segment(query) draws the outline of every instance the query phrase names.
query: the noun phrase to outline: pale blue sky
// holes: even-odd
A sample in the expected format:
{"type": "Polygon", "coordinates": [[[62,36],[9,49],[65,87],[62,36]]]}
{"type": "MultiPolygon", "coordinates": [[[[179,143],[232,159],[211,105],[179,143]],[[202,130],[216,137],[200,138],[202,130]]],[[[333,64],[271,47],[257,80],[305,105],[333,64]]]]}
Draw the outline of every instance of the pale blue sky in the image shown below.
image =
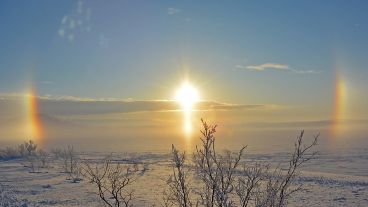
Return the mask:
{"type": "Polygon", "coordinates": [[[118,146],[120,142],[132,149],[134,144],[170,148],[171,143],[183,142],[183,132],[188,120],[193,127],[193,136],[197,136],[200,117],[219,124],[221,133],[226,137],[226,143],[246,143],[252,145],[247,138],[254,137],[259,146],[270,143],[270,136],[279,144],[285,143],[275,138],[292,137],[301,129],[306,129],[309,133],[320,132],[323,137],[344,137],[350,139],[340,139],[341,146],[346,146],[346,140],[360,146],[366,146],[366,142],[368,110],[368,72],[367,67],[368,41],[368,1],[325,0],[285,1],[163,1],[60,1],[38,0],[30,1],[4,0],[0,5],[0,144],[16,142],[31,137],[41,137],[49,143],[77,143],[81,146],[95,139],[118,146]],[[166,100],[171,99],[186,76],[199,91],[201,98],[208,101],[196,104],[190,120],[185,119],[178,103],[166,100]],[[40,96],[36,99],[24,95],[32,86],[40,96]],[[366,140],[362,142],[351,141],[352,138],[366,140]],[[28,129],[41,129],[39,134],[28,129]],[[165,141],[157,142],[157,137],[165,141]]]}
{"type": "Polygon", "coordinates": [[[189,77],[201,90],[203,98],[225,102],[240,103],[290,104],[294,105],[328,103],[332,101],[336,67],[340,69],[356,95],[355,99],[362,105],[366,104],[365,92],[368,76],[366,65],[368,26],[368,3],[363,1],[219,1],[132,1],[70,1],[2,1],[0,9],[0,23],[1,27],[0,46],[0,93],[23,92],[31,82],[42,96],[46,94],[91,97],[133,98],[138,100],[155,99],[169,99],[185,73],[189,73],[189,77]],[[263,70],[250,70],[253,66],[259,67],[268,63],[263,70]]]}

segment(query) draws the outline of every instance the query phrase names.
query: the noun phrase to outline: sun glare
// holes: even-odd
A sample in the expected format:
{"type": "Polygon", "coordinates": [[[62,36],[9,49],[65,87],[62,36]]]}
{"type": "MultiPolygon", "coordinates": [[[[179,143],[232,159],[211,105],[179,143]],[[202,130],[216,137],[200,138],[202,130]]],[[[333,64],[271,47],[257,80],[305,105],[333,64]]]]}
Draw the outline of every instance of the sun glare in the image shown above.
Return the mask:
{"type": "Polygon", "coordinates": [[[187,81],[186,80],[176,92],[175,97],[175,99],[181,106],[183,114],[183,129],[187,139],[185,140],[189,141],[191,136],[190,136],[192,132],[192,123],[191,116],[193,108],[195,103],[199,101],[199,94],[197,89],[187,81]]]}
{"type": "Polygon", "coordinates": [[[190,83],[186,82],[185,81],[182,85],[176,92],[175,100],[181,104],[183,110],[188,111],[192,110],[193,106],[199,99],[199,94],[197,89],[193,87],[190,83]]]}

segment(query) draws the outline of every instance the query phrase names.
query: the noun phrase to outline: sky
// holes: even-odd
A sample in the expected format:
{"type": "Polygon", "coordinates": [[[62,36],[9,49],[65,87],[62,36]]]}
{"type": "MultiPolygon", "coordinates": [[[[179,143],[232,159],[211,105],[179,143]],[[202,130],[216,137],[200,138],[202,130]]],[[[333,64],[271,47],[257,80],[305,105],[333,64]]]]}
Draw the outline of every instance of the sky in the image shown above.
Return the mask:
{"type": "MultiPolygon", "coordinates": [[[[4,123],[16,123],[18,119],[30,120],[22,116],[28,111],[23,102],[30,90],[39,102],[37,112],[44,122],[85,121],[89,124],[94,121],[105,126],[111,126],[112,122],[106,122],[106,116],[117,116],[136,126],[150,126],[160,119],[167,123],[178,119],[176,115],[162,115],[179,108],[172,101],[177,89],[184,80],[188,80],[198,89],[202,103],[197,106],[197,111],[213,111],[212,115],[202,114],[222,123],[260,123],[275,122],[290,123],[296,121],[309,126],[310,122],[333,124],[338,120],[348,120],[366,124],[368,97],[366,90],[368,86],[368,74],[366,56],[368,52],[368,18],[366,1],[234,1],[109,1],[2,1],[0,8],[0,24],[2,28],[0,35],[0,113],[8,115],[0,121],[4,123]],[[140,119],[140,124],[131,121],[140,119]]],[[[0,136],[3,140],[13,137],[23,137],[22,133],[10,133],[9,125],[21,130],[16,124],[7,124],[0,136]]],[[[116,119],[114,123],[129,123],[116,119]]],[[[64,132],[69,128],[63,125],[64,132]]]]}

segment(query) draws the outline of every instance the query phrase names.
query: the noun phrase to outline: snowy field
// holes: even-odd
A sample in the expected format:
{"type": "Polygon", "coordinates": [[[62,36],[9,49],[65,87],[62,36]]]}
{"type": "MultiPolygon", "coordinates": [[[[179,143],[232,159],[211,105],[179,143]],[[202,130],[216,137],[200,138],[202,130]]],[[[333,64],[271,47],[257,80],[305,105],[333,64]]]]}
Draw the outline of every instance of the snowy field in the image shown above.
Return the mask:
{"type": "MultiPolygon", "coordinates": [[[[67,179],[67,174],[63,173],[60,161],[50,157],[46,168],[41,168],[35,173],[30,173],[30,169],[24,166],[24,160],[18,159],[4,160],[0,162],[0,205],[6,206],[103,206],[98,197],[96,189],[93,185],[85,180],[75,183],[67,179]]],[[[368,206],[368,155],[366,151],[342,154],[341,153],[319,154],[316,159],[303,168],[302,176],[296,181],[303,184],[303,190],[294,195],[290,202],[290,206],[368,206]]],[[[137,178],[131,187],[134,191],[135,197],[133,201],[134,206],[160,206],[162,202],[162,193],[166,186],[166,181],[171,172],[169,154],[150,153],[118,154],[114,153],[112,161],[127,164],[135,163],[138,168],[137,178]]],[[[247,154],[247,159],[277,163],[288,160],[286,154],[247,154]]],[[[79,158],[98,163],[107,153],[81,153],[79,158]]]]}

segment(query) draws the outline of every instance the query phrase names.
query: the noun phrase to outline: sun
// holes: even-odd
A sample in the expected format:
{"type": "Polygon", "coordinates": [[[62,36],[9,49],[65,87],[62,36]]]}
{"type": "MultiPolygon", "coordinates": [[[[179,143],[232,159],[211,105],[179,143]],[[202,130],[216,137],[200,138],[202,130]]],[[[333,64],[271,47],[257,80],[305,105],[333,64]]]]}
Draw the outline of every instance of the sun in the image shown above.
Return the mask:
{"type": "Polygon", "coordinates": [[[180,88],[176,91],[175,100],[181,104],[183,110],[188,111],[192,110],[194,104],[199,101],[199,94],[197,89],[188,82],[187,81],[183,83],[180,88]]]}

